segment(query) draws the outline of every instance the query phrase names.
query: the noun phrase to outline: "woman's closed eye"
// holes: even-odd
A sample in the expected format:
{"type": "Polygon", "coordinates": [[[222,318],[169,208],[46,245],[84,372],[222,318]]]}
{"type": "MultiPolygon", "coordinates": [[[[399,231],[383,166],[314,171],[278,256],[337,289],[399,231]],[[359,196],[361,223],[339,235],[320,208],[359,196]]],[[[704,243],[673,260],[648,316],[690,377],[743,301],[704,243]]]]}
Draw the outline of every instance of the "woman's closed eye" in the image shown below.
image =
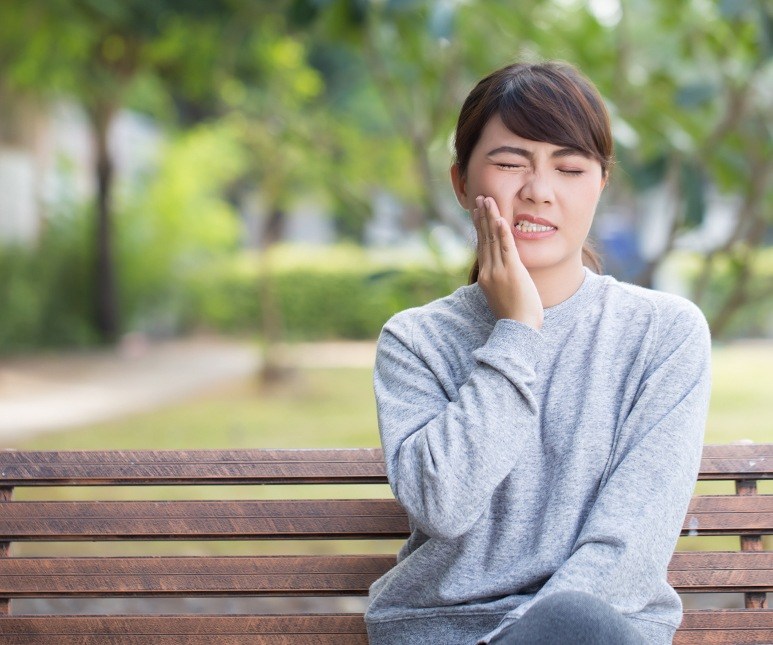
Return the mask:
{"type": "MultiPolygon", "coordinates": [[[[525,164],[515,163],[497,163],[496,166],[501,169],[509,171],[516,170],[521,170],[527,167],[525,164]]],[[[560,173],[565,175],[576,176],[582,175],[585,171],[581,169],[573,168],[557,168],[556,170],[560,173]]]]}

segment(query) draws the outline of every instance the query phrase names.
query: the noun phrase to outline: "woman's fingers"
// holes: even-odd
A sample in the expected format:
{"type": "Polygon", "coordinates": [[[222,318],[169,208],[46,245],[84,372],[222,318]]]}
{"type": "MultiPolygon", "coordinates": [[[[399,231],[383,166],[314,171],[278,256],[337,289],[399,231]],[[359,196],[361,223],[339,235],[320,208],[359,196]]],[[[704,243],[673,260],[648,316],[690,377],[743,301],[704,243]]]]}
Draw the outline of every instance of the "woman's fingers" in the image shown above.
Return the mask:
{"type": "Polygon", "coordinates": [[[490,197],[478,197],[473,214],[478,240],[478,253],[479,267],[478,282],[485,294],[490,308],[497,318],[508,318],[522,322],[536,329],[541,329],[543,318],[543,310],[540,296],[528,271],[520,260],[512,230],[507,221],[501,217],[496,201],[490,197]]]}
{"type": "Polygon", "coordinates": [[[484,198],[484,205],[490,233],[489,240],[489,244],[491,251],[491,256],[492,266],[502,266],[504,262],[502,255],[503,248],[502,245],[502,224],[506,227],[506,223],[501,216],[495,200],[490,197],[484,198]]]}
{"type": "Polygon", "coordinates": [[[480,209],[476,208],[473,211],[473,221],[476,232],[477,240],[477,253],[479,265],[486,260],[484,253],[486,253],[486,248],[487,244],[485,234],[482,227],[482,219],[483,217],[480,209]]]}
{"type": "Polygon", "coordinates": [[[501,252],[501,260],[504,266],[510,266],[520,260],[515,242],[514,236],[510,226],[504,218],[500,218],[498,221],[499,244],[501,252]]]}
{"type": "Polygon", "coordinates": [[[478,253],[479,267],[484,269],[510,266],[519,259],[513,235],[505,219],[501,217],[496,201],[490,197],[477,196],[476,201],[476,207],[473,211],[473,219],[478,239],[478,253]]]}
{"type": "Polygon", "coordinates": [[[476,203],[478,214],[478,219],[480,228],[478,232],[479,244],[478,255],[479,267],[484,268],[490,266],[494,258],[492,248],[492,239],[494,239],[493,231],[497,229],[492,227],[483,196],[476,197],[476,203]]]}

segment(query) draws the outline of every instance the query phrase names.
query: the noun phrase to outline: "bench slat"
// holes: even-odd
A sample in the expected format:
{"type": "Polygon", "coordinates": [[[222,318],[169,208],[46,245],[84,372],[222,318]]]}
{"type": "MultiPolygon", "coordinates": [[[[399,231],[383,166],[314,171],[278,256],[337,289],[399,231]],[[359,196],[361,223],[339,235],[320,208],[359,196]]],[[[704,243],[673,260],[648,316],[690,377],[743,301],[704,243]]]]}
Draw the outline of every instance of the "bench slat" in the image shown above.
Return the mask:
{"type": "Polygon", "coordinates": [[[0,502],[0,537],[6,540],[114,540],[137,539],[352,539],[403,538],[408,536],[408,520],[402,508],[393,500],[313,500],[291,501],[264,500],[260,501],[165,501],[97,502],[0,502]]]}
{"type": "Polygon", "coordinates": [[[317,614],[280,616],[205,616],[37,616],[0,618],[0,631],[3,635],[1,643],[19,645],[30,643],[55,642],[59,645],[87,645],[92,643],[126,645],[210,645],[214,642],[227,645],[243,645],[259,643],[266,645],[298,645],[303,644],[340,645],[368,645],[363,616],[355,614],[317,614]]]}
{"type": "MultiPolygon", "coordinates": [[[[32,616],[0,618],[0,630],[4,635],[3,642],[17,644],[55,639],[56,643],[64,645],[71,643],[118,643],[159,643],[163,645],[182,643],[200,644],[211,643],[214,634],[218,643],[235,644],[255,643],[260,636],[260,643],[297,645],[301,643],[340,643],[344,645],[368,645],[363,617],[357,614],[320,614],[299,616],[111,616],[32,616]]],[[[674,645],[769,645],[773,640],[773,610],[693,610],[685,612],[683,622],[674,639],[674,645]]]]}
{"type": "Polygon", "coordinates": [[[674,638],[673,645],[770,645],[773,641],[773,610],[750,610],[685,610],[681,625],[674,638]]]}
{"type": "MultiPolygon", "coordinates": [[[[395,555],[352,555],[348,556],[275,556],[83,558],[10,558],[0,560],[0,597],[39,597],[212,596],[365,595],[373,582],[395,564],[395,555]]],[[[675,554],[669,566],[669,583],[680,592],[773,592],[773,552],[705,552],[675,554]]]]}
{"type": "Polygon", "coordinates": [[[747,592],[762,593],[773,591],[773,552],[683,552],[674,554],[669,565],[668,581],[677,591],[686,593],[709,592],[747,592]]]}
{"type": "Polygon", "coordinates": [[[110,597],[137,596],[211,596],[366,595],[369,585],[395,564],[395,556],[360,555],[356,556],[278,556],[89,558],[11,558],[0,561],[0,597],[56,597],[79,596],[110,597]]]}
{"type": "Polygon", "coordinates": [[[773,458],[773,443],[752,443],[748,444],[712,444],[704,445],[702,452],[702,457],[706,459],[758,459],[762,457],[773,458]]]}
{"type": "MultiPolygon", "coordinates": [[[[258,450],[140,451],[68,451],[0,452],[0,485],[18,486],[87,485],[251,484],[332,483],[386,483],[382,449],[378,448],[356,449],[302,450],[258,450]]],[[[700,479],[773,479],[773,444],[711,445],[704,447],[700,479]]]]}
{"type": "MultiPolygon", "coordinates": [[[[365,500],[160,501],[100,502],[0,502],[0,538],[7,540],[44,540],[207,539],[332,539],[403,538],[409,535],[407,516],[397,502],[389,499],[365,500]]],[[[713,535],[769,533],[773,531],[773,495],[732,496],[704,496],[692,498],[682,531],[682,535],[713,535]]]]}
{"type": "Polygon", "coordinates": [[[773,551],[751,552],[732,551],[712,552],[685,551],[674,553],[669,565],[669,571],[719,570],[730,569],[741,571],[750,570],[773,570],[773,551]]]}
{"type": "Polygon", "coordinates": [[[755,445],[725,446],[719,445],[703,446],[703,459],[701,460],[700,479],[773,479],[773,444],[759,444],[755,445]]]}
{"type": "Polygon", "coordinates": [[[773,495],[736,496],[731,494],[692,497],[683,526],[682,535],[704,535],[751,534],[770,533],[773,529],[773,495]]]}
{"type": "Polygon", "coordinates": [[[773,479],[773,456],[760,460],[755,458],[745,459],[702,459],[698,480],[724,480],[755,479],[764,480],[773,479]]]}
{"type": "Polygon", "coordinates": [[[295,450],[244,450],[236,451],[214,450],[190,451],[120,451],[0,452],[0,485],[159,485],[194,484],[386,483],[382,449],[367,449],[295,450]]]}

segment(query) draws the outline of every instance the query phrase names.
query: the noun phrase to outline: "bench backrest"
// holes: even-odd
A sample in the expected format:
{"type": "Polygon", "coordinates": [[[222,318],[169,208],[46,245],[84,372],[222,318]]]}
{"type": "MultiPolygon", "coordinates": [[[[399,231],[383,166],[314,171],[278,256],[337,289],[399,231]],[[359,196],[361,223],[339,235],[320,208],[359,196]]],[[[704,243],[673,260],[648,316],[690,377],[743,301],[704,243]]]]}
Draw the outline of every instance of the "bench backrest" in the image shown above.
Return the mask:
{"type": "MultiPolygon", "coordinates": [[[[382,484],[377,493],[389,495],[381,449],[347,450],[130,451],[76,452],[0,452],[0,633],[18,642],[115,642],[116,634],[145,643],[211,642],[214,633],[218,643],[264,642],[279,643],[367,643],[361,613],[297,614],[189,615],[15,615],[11,610],[12,599],[41,598],[319,597],[367,595],[368,586],[394,564],[397,542],[387,542],[387,553],[372,540],[403,540],[408,534],[408,518],[393,498],[369,499],[370,484],[382,484]],[[190,550],[158,556],[125,555],[108,557],[74,552],[71,542],[160,541],[167,545],[173,540],[254,541],[321,540],[357,540],[357,553],[341,552],[340,542],[311,554],[233,555],[186,555],[190,550]],[[183,495],[176,487],[163,499],[104,500],[103,488],[70,492],[72,487],[122,487],[123,495],[131,486],[181,486],[260,485],[245,490],[246,499],[175,499],[183,495]],[[347,499],[265,499],[266,485],[347,484],[347,499]],[[29,558],[23,551],[31,543],[51,543],[53,554],[29,558]]],[[[773,591],[773,551],[766,551],[762,536],[773,533],[773,495],[758,494],[756,481],[773,479],[773,445],[705,446],[699,479],[735,481],[735,494],[694,496],[682,530],[685,536],[735,536],[737,542],[720,550],[675,552],[669,568],[669,582],[681,593],[714,592],[743,593],[745,609],[687,611],[674,643],[773,643],[773,611],[766,609],[766,593],[773,591]]],[[[197,496],[213,498],[213,489],[196,489],[197,496]]],[[[321,492],[317,485],[304,491],[321,492]]]]}

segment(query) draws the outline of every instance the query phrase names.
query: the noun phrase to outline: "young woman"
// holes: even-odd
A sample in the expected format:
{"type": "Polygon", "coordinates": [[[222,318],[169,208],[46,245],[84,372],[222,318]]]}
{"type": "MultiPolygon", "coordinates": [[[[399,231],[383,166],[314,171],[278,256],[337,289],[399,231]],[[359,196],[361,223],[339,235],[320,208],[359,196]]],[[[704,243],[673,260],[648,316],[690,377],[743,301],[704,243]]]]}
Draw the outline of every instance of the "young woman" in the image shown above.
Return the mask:
{"type": "Polygon", "coordinates": [[[366,621],[372,644],[578,643],[669,645],[681,619],[682,605],[665,577],[698,473],[710,384],[710,337],[700,310],[685,299],[616,281],[583,266],[594,258],[583,247],[613,159],[609,115],[593,84],[566,64],[511,65],[489,75],[474,88],[463,105],[456,130],[456,159],[450,173],[458,201],[471,213],[477,233],[477,258],[469,285],[438,301],[395,315],[382,330],[374,373],[380,432],[390,486],[410,518],[412,533],[398,555],[398,565],[372,585],[366,621]]]}

